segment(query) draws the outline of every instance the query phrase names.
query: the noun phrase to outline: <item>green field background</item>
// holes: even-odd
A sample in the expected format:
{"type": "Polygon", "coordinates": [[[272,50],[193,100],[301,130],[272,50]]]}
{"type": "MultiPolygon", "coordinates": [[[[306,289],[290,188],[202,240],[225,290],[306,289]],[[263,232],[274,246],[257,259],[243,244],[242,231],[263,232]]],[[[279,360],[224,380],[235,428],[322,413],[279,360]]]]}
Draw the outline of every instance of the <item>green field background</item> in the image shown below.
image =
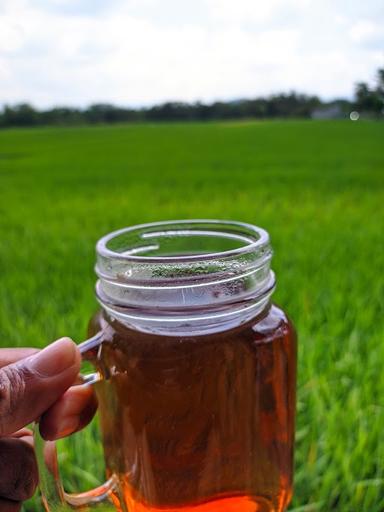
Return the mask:
{"type": "MultiPolygon", "coordinates": [[[[111,230],[141,222],[181,218],[221,218],[252,222],[270,231],[275,252],[273,266],[279,283],[274,298],[291,316],[299,333],[298,405],[295,494],[291,509],[300,512],[382,512],[384,508],[384,279],[384,179],[384,123],[335,121],[246,122],[241,123],[138,125],[0,131],[0,346],[42,346],[65,334],[82,341],[87,323],[96,306],[94,295],[94,246],[97,239],[111,230]]],[[[102,478],[101,450],[95,426],[62,445],[61,462],[68,490],[86,489],[102,478]]],[[[34,499],[24,506],[24,512],[42,511],[40,503],[34,499]]]]}

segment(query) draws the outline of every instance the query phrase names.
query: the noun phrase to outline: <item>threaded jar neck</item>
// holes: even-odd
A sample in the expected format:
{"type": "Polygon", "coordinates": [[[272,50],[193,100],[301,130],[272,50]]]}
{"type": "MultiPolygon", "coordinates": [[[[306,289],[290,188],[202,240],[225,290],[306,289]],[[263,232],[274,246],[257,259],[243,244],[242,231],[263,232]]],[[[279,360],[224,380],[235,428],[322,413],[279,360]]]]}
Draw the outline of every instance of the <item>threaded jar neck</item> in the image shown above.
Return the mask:
{"type": "Polygon", "coordinates": [[[109,315],[135,328],[159,332],[165,331],[176,334],[186,330],[206,332],[211,329],[219,330],[221,326],[245,321],[259,313],[268,302],[275,285],[274,275],[270,268],[272,253],[268,232],[253,225],[238,222],[213,220],[183,220],[137,225],[108,234],[97,242],[97,256],[96,273],[99,279],[96,287],[97,299],[109,315]]]}

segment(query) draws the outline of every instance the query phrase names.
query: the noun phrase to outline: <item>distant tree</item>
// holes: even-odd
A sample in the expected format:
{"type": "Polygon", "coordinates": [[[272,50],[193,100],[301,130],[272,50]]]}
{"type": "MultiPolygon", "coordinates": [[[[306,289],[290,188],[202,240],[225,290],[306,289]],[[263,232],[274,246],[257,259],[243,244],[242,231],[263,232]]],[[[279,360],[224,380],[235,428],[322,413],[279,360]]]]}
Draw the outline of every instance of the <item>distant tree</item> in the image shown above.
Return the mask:
{"type": "Polygon", "coordinates": [[[376,87],[370,87],[366,82],[360,82],[355,85],[355,108],[358,110],[376,115],[384,114],[384,69],[378,69],[376,77],[376,87]]]}
{"type": "Polygon", "coordinates": [[[381,103],[381,111],[383,114],[384,106],[384,68],[382,68],[378,70],[377,75],[377,86],[376,91],[378,96],[381,103]]]}
{"type": "Polygon", "coordinates": [[[382,68],[377,71],[377,77],[378,87],[383,90],[384,90],[384,68],[382,68]]]}
{"type": "Polygon", "coordinates": [[[192,104],[185,103],[181,102],[166,102],[166,103],[159,105],[150,108],[145,111],[145,119],[152,121],[192,121],[198,119],[198,114],[199,108],[192,104]]]}
{"type": "Polygon", "coordinates": [[[140,110],[127,109],[119,107],[114,106],[109,104],[93,104],[83,111],[83,116],[86,122],[91,123],[106,123],[129,122],[134,121],[141,120],[142,116],[140,110]]]}
{"type": "Polygon", "coordinates": [[[84,123],[84,118],[83,114],[81,110],[72,108],[64,107],[56,107],[51,109],[44,111],[40,113],[41,119],[41,124],[48,125],[76,125],[84,123]]]}
{"type": "Polygon", "coordinates": [[[2,124],[5,126],[31,126],[35,125],[39,123],[39,113],[30,105],[26,103],[22,103],[12,107],[8,106],[5,106],[2,116],[2,124]]]}
{"type": "Polygon", "coordinates": [[[355,87],[355,103],[358,110],[366,111],[370,111],[372,108],[372,93],[367,83],[363,82],[358,82],[355,87]]]}

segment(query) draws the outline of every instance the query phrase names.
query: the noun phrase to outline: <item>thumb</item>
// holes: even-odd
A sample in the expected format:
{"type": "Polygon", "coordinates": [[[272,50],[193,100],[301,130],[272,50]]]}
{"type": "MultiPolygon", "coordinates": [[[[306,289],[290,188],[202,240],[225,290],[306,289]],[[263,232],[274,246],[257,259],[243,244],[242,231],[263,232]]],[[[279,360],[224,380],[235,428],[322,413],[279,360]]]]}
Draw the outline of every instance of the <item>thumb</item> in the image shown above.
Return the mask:
{"type": "Polygon", "coordinates": [[[13,364],[0,368],[0,437],[8,435],[16,431],[40,417],[75,381],[80,368],[81,357],[77,347],[69,338],[64,338],[57,341],[38,353],[13,364]]]}

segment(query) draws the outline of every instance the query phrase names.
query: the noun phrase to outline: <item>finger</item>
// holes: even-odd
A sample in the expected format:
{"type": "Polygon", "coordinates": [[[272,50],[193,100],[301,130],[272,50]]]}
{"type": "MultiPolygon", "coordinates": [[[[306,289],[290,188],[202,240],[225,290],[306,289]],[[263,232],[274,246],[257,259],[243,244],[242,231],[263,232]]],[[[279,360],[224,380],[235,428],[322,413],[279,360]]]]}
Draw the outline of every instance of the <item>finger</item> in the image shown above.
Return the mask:
{"type": "Polygon", "coordinates": [[[38,349],[28,348],[18,348],[12,349],[8,348],[6,349],[0,349],[0,368],[16,362],[22,359],[29,357],[38,352],[38,349]]]}
{"type": "Polygon", "coordinates": [[[0,437],[11,434],[40,417],[71,385],[76,380],[80,367],[81,356],[78,349],[74,343],[66,337],[54,343],[43,350],[32,356],[0,369],[0,437]]]}
{"type": "Polygon", "coordinates": [[[95,396],[91,387],[85,386],[74,386],[67,391],[42,417],[40,421],[40,434],[47,440],[52,440],[61,438],[69,435],[85,427],[92,420],[97,408],[97,401],[95,396]]]}
{"type": "Polygon", "coordinates": [[[3,512],[20,512],[22,504],[19,502],[17,502],[10,500],[0,498],[0,511],[3,512]]]}
{"type": "MultiPolygon", "coordinates": [[[[20,437],[19,439],[26,443],[34,449],[34,439],[33,435],[28,435],[26,436],[20,437]]],[[[13,439],[13,436],[12,437],[13,439]]]]}
{"type": "MultiPolygon", "coordinates": [[[[57,458],[56,447],[54,442],[46,441],[44,448],[44,455],[45,463],[48,468],[57,480],[59,477],[57,462],[57,458]]],[[[21,430],[11,435],[11,439],[19,439],[27,443],[34,451],[34,439],[33,432],[28,429],[21,429],[21,430]]],[[[0,479],[1,477],[1,466],[0,468],[0,479]]],[[[2,511],[0,506],[0,512],[2,511]]]]}
{"type": "Polygon", "coordinates": [[[8,438],[0,439],[0,496],[9,500],[19,501],[23,501],[32,497],[36,488],[38,481],[38,472],[37,465],[33,448],[30,444],[21,439],[8,438]]]}
{"type": "Polygon", "coordinates": [[[11,437],[16,438],[33,437],[33,431],[27,428],[23,428],[14,433],[13,432],[11,437]]]}

